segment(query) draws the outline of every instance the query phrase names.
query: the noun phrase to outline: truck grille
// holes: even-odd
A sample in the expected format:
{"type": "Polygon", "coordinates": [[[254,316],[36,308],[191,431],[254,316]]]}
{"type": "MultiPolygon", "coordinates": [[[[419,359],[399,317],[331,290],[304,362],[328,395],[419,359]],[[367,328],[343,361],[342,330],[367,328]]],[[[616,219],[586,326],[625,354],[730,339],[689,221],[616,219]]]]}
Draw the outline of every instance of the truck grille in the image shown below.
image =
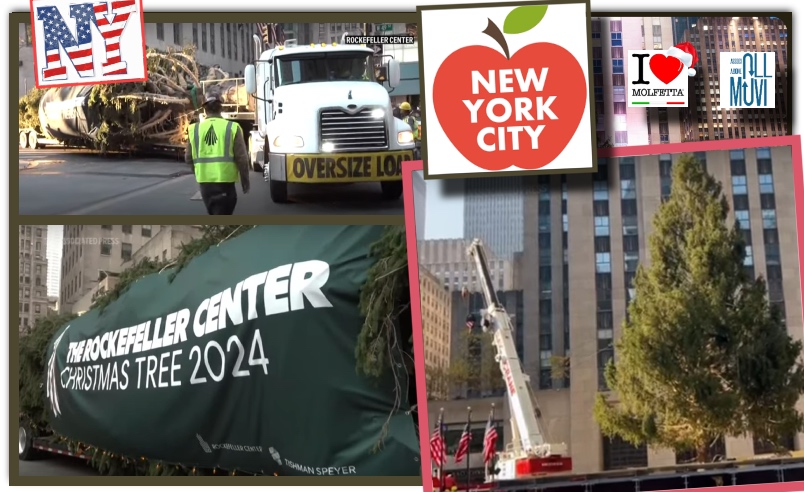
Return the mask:
{"type": "Polygon", "coordinates": [[[366,151],[383,150],[388,148],[388,142],[386,122],[386,118],[375,118],[371,114],[375,108],[365,108],[356,113],[351,114],[339,109],[325,109],[320,112],[320,140],[322,144],[328,142],[334,145],[333,152],[346,151],[366,151]]]}

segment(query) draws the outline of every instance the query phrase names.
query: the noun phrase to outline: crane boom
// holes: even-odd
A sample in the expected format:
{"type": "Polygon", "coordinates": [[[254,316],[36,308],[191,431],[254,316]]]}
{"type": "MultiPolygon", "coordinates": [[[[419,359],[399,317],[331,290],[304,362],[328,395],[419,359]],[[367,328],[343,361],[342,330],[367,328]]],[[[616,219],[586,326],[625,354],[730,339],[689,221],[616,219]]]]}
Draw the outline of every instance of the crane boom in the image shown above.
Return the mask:
{"type": "Polygon", "coordinates": [[[542,473],[551,468],[557,471],[566,471],[568,465],[571,469],[571,460],[559,458],[565,451],[565,445],[546,443],[537,415],[528,375],[523,371],[514,340],[512,323],[509,315],[498,298],[493,285],[483,244],[479,239],[474,239],[467,251],[476,269],[485,303],[487,307],[481,325],[484,331],[491,331],[496,352],[496,360],[499,364],[504,380],[512,417],[511,421],[514,438],[514,452],[505,459],[514,463],[516,475],[542,473]],[[527,465],[521,466],[524,461],[527,465]]]}

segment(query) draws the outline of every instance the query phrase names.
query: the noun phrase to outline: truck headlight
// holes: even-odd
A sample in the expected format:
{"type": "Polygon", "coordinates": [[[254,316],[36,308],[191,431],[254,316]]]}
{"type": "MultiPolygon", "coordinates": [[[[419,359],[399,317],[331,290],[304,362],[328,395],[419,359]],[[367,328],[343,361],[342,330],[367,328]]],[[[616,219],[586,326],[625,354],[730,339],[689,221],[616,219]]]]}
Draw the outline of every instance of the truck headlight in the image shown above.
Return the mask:
{"type": "Polygon", "coordinates": [[[321,146],[321,150],[326,153],[328,153],[334,151],[335,147],[335,145],[331,142],[323,142],[321,146]]]}
{"type": "Polygon", "coordinates": [[[376,109],[371,112],[371,116],[376,119],[380,119],[384,117],[386,112],[382,109],[376,109]]]}
{"type": "Polygon", "coordinates": [[[302,138],[298,136],[286,135],[280,135],[275,138],[273,142],[273,146],[279,148],[300,148],[304,146],[304,142],[302,138]]]}
{"type": "Polygon", "coordinates": [[[415,140],[414,139],[412,131],[400,131],[402,132],[398,132],[398,134],[397,139],[399,144],[407,144],[411,143],[415,140]]]}

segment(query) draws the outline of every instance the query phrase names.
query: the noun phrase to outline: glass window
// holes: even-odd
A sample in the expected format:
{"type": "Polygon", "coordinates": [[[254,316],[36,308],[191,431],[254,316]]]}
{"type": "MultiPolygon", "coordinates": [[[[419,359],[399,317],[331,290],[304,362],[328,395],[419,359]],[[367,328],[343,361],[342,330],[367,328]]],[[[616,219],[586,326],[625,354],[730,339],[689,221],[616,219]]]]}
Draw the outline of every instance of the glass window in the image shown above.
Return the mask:
{"type": "Polygon", "coordinates": [[[631,215],[629,216],[623,216],[623,235],[638,235],[638,221],[637,216],[631,215]]]}
{"type": "Polygon", "coordinates": [[[611,266],[610,253],[596,253],[596,272],[601,273],[611,273],[611,266]]]}
{"type": "Polygon", "coordinates": [[[773,176],[770,174],[761,174],[758,176],[760,187],[760,194],[767,194],[774,192],[773,180],[773,176]]]}
{"type": "Polygon", "coordinates": [[[609,236],[609,217],[594,217],[595,227],[595,236],[609,236]]]}
{"type": "Polygon", "coordinates": [[[747,195],[747,185],[746,176],[742,175],[732,176],[732,190],[734,195],[747,195]]]}
{"type": "Polygon", "coordinates": [[[745,249],[745,254],[744,265],[747,266],[753,266],[753,251],[752,246],[746,246],[745,249]]]}
{"type": "Polygon", "coordinates": [[[750,223],[749,212],[746,210],[736,210],[735,213],[735,217],[739,224],[742,230],[750,230],[750,223]]]}
{"type": "Polygon", "coordinates": [[[763,229],[776,229],[777,227],[776,211],[772,209],[773,210],[762,210],[763,224],[763,229]]]}

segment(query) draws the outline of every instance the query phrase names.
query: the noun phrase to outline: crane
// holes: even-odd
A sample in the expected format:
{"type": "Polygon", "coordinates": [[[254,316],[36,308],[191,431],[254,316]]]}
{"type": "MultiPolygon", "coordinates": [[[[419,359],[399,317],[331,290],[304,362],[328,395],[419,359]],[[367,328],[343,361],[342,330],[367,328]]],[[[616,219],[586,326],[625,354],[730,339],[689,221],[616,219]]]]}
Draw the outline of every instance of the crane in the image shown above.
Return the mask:
{"type": "Polygon", "coordinates": [[[482,313],[481,325],[484,332],[491,332],[495,349],[495,359],[499,364],[504,381],[511,413],[512,442],[497,457],[498,473],[494,476],[487,476],[487,481],[516,480],[552,473],[572,471],[572,462],[564,443],[558,444],[546,443],[539,421],[529,378],[524,372],[516,350],[513,334],[513,328],[510,317],[497,297],[490,275],[484,247],[480,239],[474,239],[468,248],[467,253],[475,266],[486,306],[482,313]]]}

